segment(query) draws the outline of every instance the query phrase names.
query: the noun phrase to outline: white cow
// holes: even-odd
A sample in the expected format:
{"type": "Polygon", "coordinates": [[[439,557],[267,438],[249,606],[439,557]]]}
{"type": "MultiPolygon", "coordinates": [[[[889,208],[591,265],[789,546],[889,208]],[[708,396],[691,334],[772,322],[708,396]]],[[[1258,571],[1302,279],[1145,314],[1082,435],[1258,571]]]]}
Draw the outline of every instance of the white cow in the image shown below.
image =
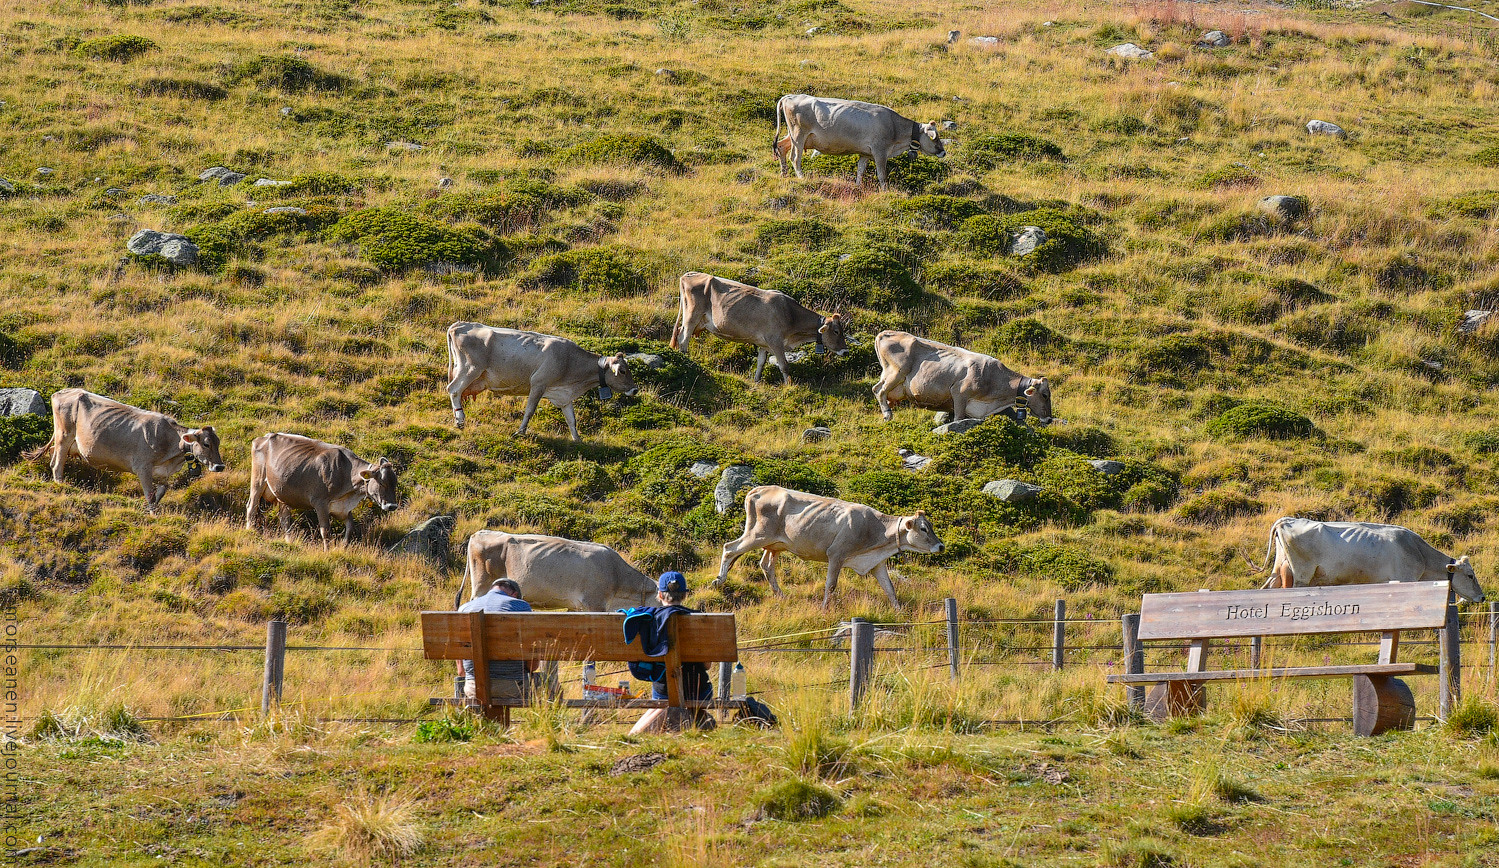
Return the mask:
{"type": "Polygon", "coordinates": [[[869,159],[874,161],[881,190],[888,190],[887,161],[909,151],[945,158],[945,151],[936,125],[911,121],[885,106],[857,101],[816,97],[803,94],[783,95],[776,104],[777,120],[772,146],[785,176],[788,156],[797,177],[802,178],[801,157],[808,147],[830,155],[859,155],[855,182],[860,184],[869,159]],[[789,129],[787,139],[780,140],[780,127],[783,117],[789,129]]]}
{"type": "MultiPolygon", "coordinates": [[[[578,611],[607,611],[652,604],[658,584],[627,563],[615,550],[606,545],[551,536],[480,530],[468,539],[464,584],[470,587],[472,598],[487,593],[498,579],[509,578],[519,584],[526,601],[539,609],[557,608],[578,611]]],[[[457,593],[461,600],[462,585],[457,593]]]]}
{"type": "Polygon", "coordinates": [[[1477,582],[1476,575],[1466,555],[1455,560],[1431,546],[1416,533],[1402,526],[1362,522],[1325,522],[1285,516],[1272,524],[1266,558],[1273,574],[1263,587],[1300,587],[1376,583],[1450,580],[1455,591],[1466,599],[1481,603],[1486,597],[1477,582]]]}
{"type": "Polygon", "coordinates": [[[1032,378],[1016,373],[993,357],[913,335],[903,331],[887,330],[879,333],[875,340],[876,353],[881,365],[881,376],[873,391],[883,417],[888,420],[892,418],[891,402],[908,400],[917,405],[935,408],[951,408],[954,420],[969,418],[981,419],[1012,408],[1022,396],[1026,407],[1041,425],[1053,422],[1051,387],[1045,377],[1032,378]]]}

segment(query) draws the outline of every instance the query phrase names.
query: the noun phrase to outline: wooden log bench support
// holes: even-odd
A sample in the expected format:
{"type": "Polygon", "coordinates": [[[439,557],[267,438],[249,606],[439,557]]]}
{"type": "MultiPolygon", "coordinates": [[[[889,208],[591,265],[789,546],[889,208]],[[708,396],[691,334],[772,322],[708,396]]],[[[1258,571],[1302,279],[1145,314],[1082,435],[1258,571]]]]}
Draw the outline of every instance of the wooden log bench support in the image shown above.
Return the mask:
{"type": "Polygon", "coordinates": [[[528,613],[467,613],[428,611],[421,614],[425,658],[431,660],[473,660],[475,675],[475,702],[471,704],[462,699],[436,698],[433,704],[464,704],[508,727],[511,708],[527,705],[526,700],[490,697],[489,660],[519,660],[639,662],[665,663],[668,700],[565,700],[566,708],[669,708],[670,723],[680,725],[690,709],[738,710],[746,703],[734,700],[684,701],[680,671],[683,663],[733,663],[738,661],[734,614],[679,614],[668,620],[668,651],[664,657],[647,657],[638,639],[627,646],[623,633],[624,616],[618,613],[552,612],[528,613]]]}
{"type": "Polygon", "coordinates": [[[1450,590],[1447,582],[1393,583],[1386,584],[1240,591],[1152,594],[1143,596],[1137,639],[1190,643],[1184,671],[1147,673],[1139,671],[1107,676],[1107,682],[1127,685],[1155,685],[1145,697],[1144,712],[1158,722],[1173,717],[1199,714],[1205,709],[1207,683],[1262,678],[1351,678],[1353,682],[1353,727],[1357,735],[1375,735],[1391,729],[1412,729],[1416,705],[1410,690],[1400,676],[1437,674],[1437,666],[1397,662],[1401,630],[1442,628],[1447,621],[1450,590]],[[1373,664],[1210,670],[1206,667],[1210,641],[1217,639],[1346,633],[1375,632],[1382,634],[1378,661],[1373,664]]]}

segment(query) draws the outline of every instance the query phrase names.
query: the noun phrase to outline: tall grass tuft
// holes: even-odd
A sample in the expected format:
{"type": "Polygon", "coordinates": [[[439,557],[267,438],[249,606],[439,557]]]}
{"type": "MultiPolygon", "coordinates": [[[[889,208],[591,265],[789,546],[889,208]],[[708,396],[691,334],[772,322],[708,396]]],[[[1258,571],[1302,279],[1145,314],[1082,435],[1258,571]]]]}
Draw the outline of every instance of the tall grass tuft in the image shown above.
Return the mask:
{"type": "Polygon", "coordinates": [[[423,843],[424,835],[415,817],[414,804],[410,799],[389,794],[381,795],[361,792],[337,806],[333,817],[315,833],[313,840],[315,844],[338,853],[356,864],[367,865],[374,861],[397,861],[417,851],[423,843]]]}
{"type": "Polygon", "coordinates": [[[1499,730],[1499,706],[1492,701],[1476,693],[1470,693],[1462,698],[1445,722],[1444,727],[1447,732],[1453,735],[1464,737],[1484,736],[1499,730]]]}
{"type": "Polygon", "coordinates": [[[549,694],[538,690],[533,693],[531,702],[519,711],[521,729],[530,738],[544,741],[550,752],[565,752],[570,750],[569,743],[575,733],[575,728],[578,724],[578,716],[567,707],[564,696],[560,692],[549,694]]]}
{"type": "Polygon", "coordinates": [[[834,736],[829,732],[827,707],[814,696],[803,696],[782,718],[782,728],[786,741],[783,749],[787,767],[794,774],[806,776],[836,777],[845,774],[851,767],[851,748],[847,741],[834,736]]]}

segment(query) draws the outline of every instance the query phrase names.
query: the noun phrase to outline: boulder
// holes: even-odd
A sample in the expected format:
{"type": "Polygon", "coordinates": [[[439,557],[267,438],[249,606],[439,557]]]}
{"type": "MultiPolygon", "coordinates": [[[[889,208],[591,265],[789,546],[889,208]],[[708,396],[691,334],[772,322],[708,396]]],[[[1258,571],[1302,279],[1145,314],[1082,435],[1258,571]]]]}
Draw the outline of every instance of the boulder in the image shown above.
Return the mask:
{"type": "Polygon", "coordinates": [[[0,178],[0,192],[10,194],[15,192],[15,185],[11,182],[3,178],[0,178]]]}
{"type": "Polygon", "coordinates": [[[455,517],[450,515],[439,515],[428,519],[415,527],[389,549],[388,554],[406,554],[415,555],[425,558],[440,570],[446,569],[450,559],[450,539],[455,526],[455,517]]]}
{"type": "Polygon", "coordinates": [[[11,417],[27,415],[50,415],[49,403],[38,391],[28,388],[0,388],[0,417],[11,417]]]}
{"type": "Polygon", "coordinates": [[[979,36],[970,38],[969,43],[976,46],[983,47],[993,47],[998,45],[1000,40],[996,37],[990,36],[979,36]]]}
{"type": "Polygon", "coordinates": [[[982,492],[1007,503],[1017,503],[1030,500],[1044,490],[1040,487],[1016,480],[1004,479],[989,482],[983,486],[982,492]]]}
{"type": "Polygon", "coordinates": [[[1487,310],[1469,310],[1464,313],[1462,322],[1458,324],[1457,329],[1459,333],[1467,334],[1476,332],[1496,312],[1487,310]]]}
{"type": "Polygon", "coordinates": [[[119,198],[128,195],[127,191],[123,189],[115,187],[109,187],[104,190],[104,195],[113,198],[119,198]]]}
{"type": "Polygon", "coordinates": [[[1306,128],[1309,134],[1315,134],[1330,135],[1341,138],[1346,138],[1346,133],[1344,129],[1334,123],[1314,119],[1307,123],[1306,128]]]}
{"type": "Polygon", "coordinates": [[[676,73],[668,68],[659,68],[653,73],[657,76],[665,78],[671,78],[675,77],[676,73]]]}
{"type": "Polygon", "coordinates": [[[945,411],[939,411],[933,414],[933,425],[938,426],[946,425],[952,421],[952,413],[945,411]]]}
{"type": "Polygon", "coordinates": [[[44,177],[49,176],[55,173],[55,170],[49,167],[39,167],[36,171],[37,174],[44,177]]]}
{"type": "Polygon", "coordinates": [[[1088,462],[1095,470],[1106,476],[1114,476],[1126,470],[1126,465],[1122,462],[1114,460],[1098,459],[1093,459],[1088,462]]]}
{"type": "Polygon", "coordinates": [[[266,209],[261,213],[268,215],[285,214],[291,214],[301,216],[307,215],[307,211],[303,208],[295,206],[279,206],[266,209]]]}
{"type": "Polygon", "coordinates": [[[415,152],[420,151],[424,148],[419,144],[401,141],[390,141],[386,143],[387,150],[394,151],[415,152]]]}
{"type": "Polygon", "coordinates": [[[174,196],[158,194],[145,194],[138,199],[139,204],[169,205],[173,205],[177,204],[177,198],[174,196]]]}
{"type": "Polygon", "coordinates": [[[825,441],[831,437],[831,429],[825,426],[815,426],[804,430],[802,434],[802,441],[808,443],[825,441]]]}
{"type": "Polygon", "coordinates": [[[716,511],[720,514],[726,513],[733,508],[736,494],[741,490],[751,485],[753,478],[753,468],[748,465],[737,464],[724,468],[714,492],[715,505],[716,511]]]}
{"type": "Polygon", "coordinates": [[[689,472],[695,477],[701,479],[709,477],[719,469],[719,464],[707,461],[697,461],[689,468],[689,472]]]}
{"type": "Polygon", "coordinates": [[[1309,202],[1305,197],[1284,195],[1272,195],[1259,200],[1257,207],[1262,211],[1276,215],[1287,220],[1298,220],[1305,216],[1309,209],[1309,202]]]}
{"type": "Polygon", "coordinates": [[[946,131],[956,130],[958,126],[956,122],[951,120],[945,120],[941,122],[941,128],[946,131]]]}
{"type": "Polygon", "coordinates": [[[451,177],[441,177],[437,183],[437,187],[440,189],[452,188],[454,181],[451,177]]]}
{"type": "Polygon", "coordinates": [[[266,178],[259,178],[254,182],[253,186],[258,187],[274,187],[289,186],[293,182],[266,178]]]}
{"type": "Polygon", "coordinates": [[[1142,48],[1134,43],[1126,43],[1107,49],[1106,53],[1115,56],[1133,59],[1149,59],[1154,56],[1153,52],[1142,48]]]}
{"type": "Polygon", "coordinates": [[[1211,30],[1203,34],[1196,42],[1197,47],[1204,48],[1219,48],[1226,47],[1232,44],[1232,40],[1227,34],[1220,30],[1211,30]]]}
{"type": "Polygon", "coordinates": [[[920,470],[929,464],[931,460],[930,457],[917,454],[906,448],[901,448],[896,451],[902,461],[904,468],[911,471],[920,470]]]}
{"type": "Polygon", "coordinates": [[[1010,254],[1014,256],[1022,256],[1031,253],[1047,241],[1047,236],[1044,230],[1035,226],[1024,226],[1017,231],[1011,243],[1010,254]]]}
{"type": "Polygon", "coordinates": [[[199,247],[187,239],[178,237],[167,241],[160,246],[159,255],[176,266],[189,266],[197,263],[199,251],[199,247]]]}
{"type": "Polygon", "coordinates": [[[965,433],[981,424],[982,420],[969,418],[965,418],[942,425],[936,427],[932,429],[931,433],[940,435],[965,433]]]}
{"type": "Polygon", "coordinates": [[[243,173],[235,172],[225,167],[217,166],[203,171],[199,176],[200,181],[218,180],[220,187],[231,186],[240,182],[247,176],[243,173]]]}
{"type": "Polygon", "coordinates": [[[648,369],[654,371],[660,370],[666,367],[666,359],[660,355],[649,353],[637,353],[629,353],[626,360],[638,362],[643,365],[648,369]]]}

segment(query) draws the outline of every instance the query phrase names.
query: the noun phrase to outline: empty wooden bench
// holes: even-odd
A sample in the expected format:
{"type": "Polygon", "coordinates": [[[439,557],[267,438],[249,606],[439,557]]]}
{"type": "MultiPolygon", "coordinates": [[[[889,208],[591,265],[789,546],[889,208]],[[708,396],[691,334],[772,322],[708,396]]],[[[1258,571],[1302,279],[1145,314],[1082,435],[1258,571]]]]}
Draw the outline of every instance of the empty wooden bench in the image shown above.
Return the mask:
{"type": "MultiPolygon", "coordinates": [[[[668,700],[635,699],[624,702],[582,699],[566,700],[566,706],[580,708],[613,708],[740,709],[745,703],[736,700],[684,701],[680,671],[683,663],[732,663],[738,660],[734,614],[678,614],[668,621],[668,653],[663,657],[647,657],[639,639],[627,646],[623,633],[624,615],[617,613],[468,613],[428,611],[421,614],[425,658],[429,659],[473,661],[475,675],[475,710],[508,726],[510,708],[524,706],[526,701],[491,698],[487,663],[492,660],[517,660],[641,662],[665,663],[668,700]]],[[[444,699],[435,702],[464,702],[444,699]]]]}
{"type": "Polygon", "coordinates": [[[1129,685],[1156,685],[1144,701],[1144,711],[1155,720],[1200,713],[1205,708],[1205,685],[1210,682],[1266,678],[1315,678],[1348,677],[1353,679],[1353,726],[1358,735],[1373,735],[1391,729],[1410,729],[1415,720],[1413,693],[1399,676],[1437,674],[1437,666],[1397,661],[1400,631],[1443,627],[1448,617],[1449,585],[1447,581],[1241,591],[1152,594],[1144,595],[1138,623],[1138,638],[1133,644],[1126,625],[1126,674],[1108,676],[1108,682],[1129,685]],[[1367,664],[1212,670],[1207,669],[1208,646],[1214,639],[1347,633],[1380,632],[1381,638],[1377,662],[1367,664]],[[1145,673],[1139,643],[1152,640],[1189,641],[1186,668],[1182,671],[1145,673]]]}

